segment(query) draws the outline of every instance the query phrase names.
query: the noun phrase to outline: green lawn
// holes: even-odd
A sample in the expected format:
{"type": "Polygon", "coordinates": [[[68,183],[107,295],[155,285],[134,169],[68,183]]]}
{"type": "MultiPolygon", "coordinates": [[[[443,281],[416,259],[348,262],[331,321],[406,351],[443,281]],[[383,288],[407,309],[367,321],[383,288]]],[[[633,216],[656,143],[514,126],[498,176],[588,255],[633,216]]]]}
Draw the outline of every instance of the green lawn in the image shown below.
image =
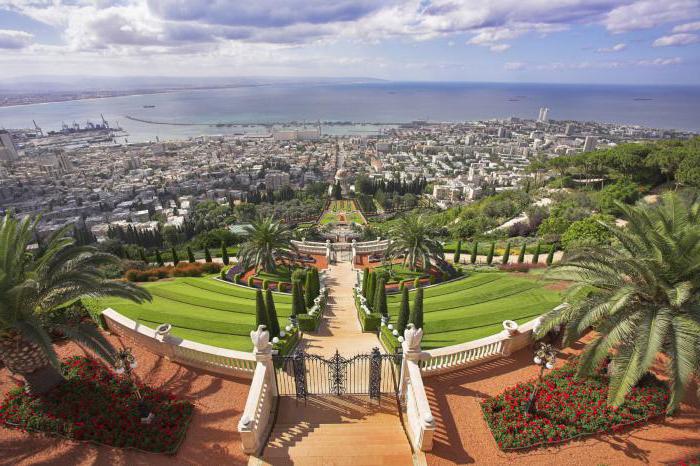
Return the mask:
{"type": "MultiPolygon", "coordinates": [[[[504,272],[491,272],[487,273],[473,273],[462,279],[428,288],[424,290],[424,335],[422,347],[428,349],[457,344],[492,335],[503,330],[502,321],[510,319],[522,324],[555,307],[562,302],[560,293],[545,287],[548,283],[535,277],[520,277],[504,272]]],[[[388,297],[389,311],[395,323],[399,309],[401,294],[395,294],[388,297]]],[[[412,307],[414,292],[410,292],[411,305],[412,307]]]]}
{"type": "MultiPolygon", "coordinates": [[[[215,346],[245,351],[251,350],[252,344],[249,335],[255,324],[255,290],[218,281],[211,277],[193,278],[187,277],[141,285],[152,293],[153,299],[150,303],[138,304],[118,298],[108,298],[97,301],[101,308],[111,307],[120,313],[149,327],[154,328],[163,323],[173,324],[173,334],[186,339],[215,346]]],[[[291,295],[274,293],[274,298],[281,328],[288,324],[287,318],[291,312],[291,295]]]]}
{"type": "Polygon", "coordinates": [[[261,280],[267,280],[273,283],[281,282],[291,282],[291,277],[293,270],[291,270],[287,267],[278,265],[275,272],[270,272],[260,271],[254,276],[261,280]]]}
{"type": "Polygon", "coordinates": [[[391,266],[383,266],[375,267],[372,271],[385,271],[392,274],[388,283],[395,283],[399,281],[403,281],[409,279],[414,279],[420,277],[426,276],[428,275],[421,271],[412,271],[400,264],[394,264],[391,266]]]}

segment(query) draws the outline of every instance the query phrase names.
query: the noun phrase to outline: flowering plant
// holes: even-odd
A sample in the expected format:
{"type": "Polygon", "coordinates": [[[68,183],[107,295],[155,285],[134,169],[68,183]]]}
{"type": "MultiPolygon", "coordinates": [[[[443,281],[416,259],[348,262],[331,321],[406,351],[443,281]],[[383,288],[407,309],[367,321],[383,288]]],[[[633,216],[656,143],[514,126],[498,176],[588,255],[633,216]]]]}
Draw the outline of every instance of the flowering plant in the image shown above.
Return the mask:
{"type": "Polygon", "coordinates": [[[664,415],[669,396],[667,386],[649,374],[634,388],[619,407],[607,405],[608,379],[601,371],[590,377],[576,378],[576,363],[572,362],[560,369],[554,370],[545,376],[536,396],[537,411],[528,417],[525,412],[525,407],[532,392],[535,381],[519,384],[494,397],[483,400],[481,406],[486,421],[499,447],[503,450],[514,450],[559,443],[578,437],[603,432],[616,432],[628,426],[644,424],[649,419],[664,415]]]}
{"type": "Polygon", "coordinates": [[[67,380],[46,395],[38,396],[29,394],[21,387],[11,390],[0,404],[0,425],[25,431],[40,432],[76,440],[90,441],[117,447],[164,453],[175,453],[184,438],[194,408],[190,402],[178,399],[172,394],[140,384],[116,375],[102,363],[92,358],[77,356],[65,359],[62,365],[67,380]],[[142,424],[138,408],[137,388],[155,416],[151,424],[142,424]]]}

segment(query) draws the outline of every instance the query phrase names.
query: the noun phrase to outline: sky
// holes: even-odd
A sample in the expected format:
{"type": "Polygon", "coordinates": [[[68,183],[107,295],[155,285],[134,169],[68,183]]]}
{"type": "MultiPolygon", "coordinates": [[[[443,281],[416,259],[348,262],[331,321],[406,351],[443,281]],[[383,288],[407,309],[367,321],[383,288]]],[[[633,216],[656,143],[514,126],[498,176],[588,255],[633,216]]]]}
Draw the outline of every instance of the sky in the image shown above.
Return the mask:
{"type": "Polygon", "coordinates": [[[406,81],[452,81],[629,84],[700,84],[700,0],[215,0],[0,0],[0,79],[28,76],[192,76],[366,77],[406,81]]]}

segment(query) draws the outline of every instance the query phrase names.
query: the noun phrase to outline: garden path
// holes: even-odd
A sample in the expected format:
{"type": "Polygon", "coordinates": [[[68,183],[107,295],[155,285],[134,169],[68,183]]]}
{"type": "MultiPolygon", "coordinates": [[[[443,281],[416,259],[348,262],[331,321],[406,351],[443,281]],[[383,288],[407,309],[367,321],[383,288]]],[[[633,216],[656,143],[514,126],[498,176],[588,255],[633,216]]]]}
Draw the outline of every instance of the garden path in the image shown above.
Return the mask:
{"type": "Polygon", "coordinates": [[[301,345],[306,352],[327,357],[333,355],[337,350],[345,357],[357,354],[367,354],[375,347],[382,347],[375,333],[363,333],[357,316],[352,289],[356,281],[356,273],[352,268],[352,263],[343,261],[330,266],[326,273],[326,285],[329,289],[329,306],[317,332],[305,333],[301,345]]]}

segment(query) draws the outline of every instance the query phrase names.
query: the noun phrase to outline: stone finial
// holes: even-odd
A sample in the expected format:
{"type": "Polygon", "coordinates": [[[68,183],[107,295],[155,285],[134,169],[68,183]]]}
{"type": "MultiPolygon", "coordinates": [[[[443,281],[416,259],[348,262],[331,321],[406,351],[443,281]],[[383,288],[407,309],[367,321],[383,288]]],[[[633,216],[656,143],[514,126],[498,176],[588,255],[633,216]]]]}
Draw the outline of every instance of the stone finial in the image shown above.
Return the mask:
{"type": "Polygon", "coordinates": [[[515,321],[511,320],[505,320],[502,325],[503,325],[504,330],[506,330],[509,336],[512,337],[518,334],[519,333],[518,329],[519,327],[517,323],[515,321]]]}
{"type": "Polygon", "coordinates": [[[254,352],[263,352],[269,350],[271,345],[269,344],[270,337],[269,333],[266,329],[266,325],[259,325],[256,331],[251,331],[250,335],[252,342],[254,346],[254,352]]]}
{"type": "Polygon", "coordinates": [[[423,329],[416,329],[414,323],[409,323],[404,331],[404,340],[406,344],[409,351],[413,352],[417,352],[421,351],[420,344],[422,339],[423,333],[423,329]]]}

